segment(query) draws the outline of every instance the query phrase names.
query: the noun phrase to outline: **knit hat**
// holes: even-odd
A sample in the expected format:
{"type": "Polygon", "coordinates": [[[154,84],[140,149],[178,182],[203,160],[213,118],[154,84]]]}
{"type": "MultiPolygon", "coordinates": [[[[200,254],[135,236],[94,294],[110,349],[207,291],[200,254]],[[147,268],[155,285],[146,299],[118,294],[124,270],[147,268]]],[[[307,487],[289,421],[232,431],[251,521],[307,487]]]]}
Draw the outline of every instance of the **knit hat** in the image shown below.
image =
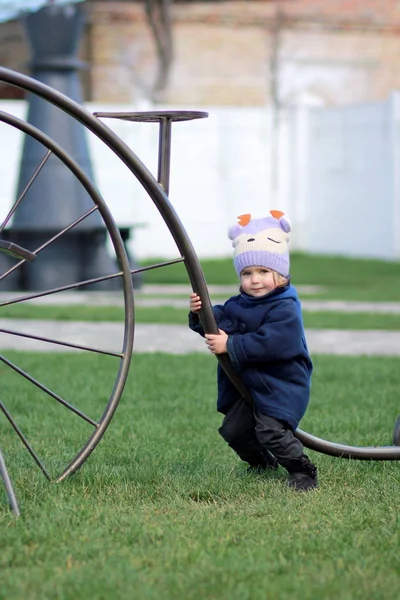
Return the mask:
{"type": "Polygon", "coordinates": [[[291,227],[290,222],[283,212],[276,210],[271,210],[269,216],[263,218],[253,219],[250,214],[239,215],[238,223],[228,228],[228,236],[234,248],[234,266],[239,277],[244,268],[252,266],[262,266],[278,272],[284,277],[288,277],[290,265],[288,245],[291,227]]]}

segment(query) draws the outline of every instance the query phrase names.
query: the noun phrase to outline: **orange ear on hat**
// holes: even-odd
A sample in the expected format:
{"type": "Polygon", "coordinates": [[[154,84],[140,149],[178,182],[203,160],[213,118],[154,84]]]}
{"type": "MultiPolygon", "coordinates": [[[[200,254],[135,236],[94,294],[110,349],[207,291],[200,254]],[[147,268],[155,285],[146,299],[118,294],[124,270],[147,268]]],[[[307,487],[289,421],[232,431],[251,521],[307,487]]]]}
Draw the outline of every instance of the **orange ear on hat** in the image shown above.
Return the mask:
{"type": "Polygon", "coordinates": [[[285,213],[281,211],[277,210],[271,210],[270,213],[272,217],[278,220],[283,216],[284,216],[285,213]]]}
{"type": "Polygon", "coordinates": [[[251,218],[251,214],[244,214],[237,217],[238,219],[238,224],[243,227],[247,225],[250,222],[251,218]]]}

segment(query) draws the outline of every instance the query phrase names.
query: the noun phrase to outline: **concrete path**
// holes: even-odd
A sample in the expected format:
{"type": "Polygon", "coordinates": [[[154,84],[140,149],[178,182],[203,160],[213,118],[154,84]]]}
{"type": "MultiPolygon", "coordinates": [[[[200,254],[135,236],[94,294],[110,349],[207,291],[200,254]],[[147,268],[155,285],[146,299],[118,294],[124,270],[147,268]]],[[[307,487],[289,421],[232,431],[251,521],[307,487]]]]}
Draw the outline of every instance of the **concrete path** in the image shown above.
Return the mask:
{"type": "MultiPolygon", "coordinates": [[[[117,353],[121,352],[123,340],[123,325],[119,323],[103,322],[99,323],[85,322],[14,320],[0,320],[0,349],[10,349],[58,352],[76,351],[64,346],[10,334],[3,331],[12,331],[39,337],[53,339],[90,348],[117,353]]],[[[376,331],[353,331],[308,329],[306,333],[310,354],[365,355],[400,356],[400,332],[376,331]]],[[[208,353],[204,340],[186,327],[180,325],[150,324],[136,323],[135,330],[134,352],[165,352],[175,354],[186,354],[192,352],[208,353]]]]}
{"type": "MultiPolygon", "coordinates": [[[[350,301],[312,300],[306,298],[307,294],[319,292],[321,288],[314,286],[295,286],[301,296],[303,310],[313,311],[356,312],[372,312],[392,314],[400,314],[400,303],[390,302],[368,302],[350,301]]],[[[135,291],[135,305],[139,307],[154,307],[171,306],[177,308],[188,308],[188,300],[192,289],[187,285],[165,285],[161,286],[147,285],[142,287],[140,291],[135,291]],[[174,297],[180,295],[187,296],[182,298],[174,297]]],[[[123,296],[121,292],[62,292],[29,300],[29,304],[38,305],[81,305],[104,306],[124,306],[123,296]]],[[[212,302],[214,296],[220,298],[222,303],[222,298],[226,298],[238,292],[238,286],[216,286],[210,285],[208,288],[212,302]]],[[[0,292],[0,302],[14,299],[20,295],[12,292],[0,292]]]]}
{"type": "MultiPolygon", "coordinates": [[[[26,334],[34,337],[54,339],[69,344],[116,353],[121,353],[123,341],[123,324],[113,322],[76,322],[64,321],[0,319],[0,349],[17,349],[54,352],[76,351],[66,346],[27,338],[26,334]]],[[[366,355],[400,355],[400,331],[353,331],[309,329],[306,334],[311,354],[366,355]]],[[[208,352],[203,339],[184,326],[167,324],[149,324],[137,323],[135,327],[134,352],[166,352],[176,354],[183,354],[191,352],[208,352]]],[[[136,306],[173,306],[188,309],[188,299],[191,289],[189,285],[168,285],[160,286],[146,285],[134,294],[136,306]],[[180,294],[187,298],[175,298],[180,294]]],[[[29,303],[47,305],[62,305],[123,306],[122,292],[74,292],[59,293],[30,300],[29,303]]],[[[303,310],[322,311],[400,313],[400,303],[385,303],[330,301],[309,300],[306,298],[302,300],[303,310]]],[[[217,286],[209,285],[210,296],[228,297],[238,291],[237,286],[217,286]]],[[[297,286],[301,296],[320,291],[316,286],[297,286]]],[[[0,302],[16,298],[19,294],[2,292],[0,296],[0,302]]]]}

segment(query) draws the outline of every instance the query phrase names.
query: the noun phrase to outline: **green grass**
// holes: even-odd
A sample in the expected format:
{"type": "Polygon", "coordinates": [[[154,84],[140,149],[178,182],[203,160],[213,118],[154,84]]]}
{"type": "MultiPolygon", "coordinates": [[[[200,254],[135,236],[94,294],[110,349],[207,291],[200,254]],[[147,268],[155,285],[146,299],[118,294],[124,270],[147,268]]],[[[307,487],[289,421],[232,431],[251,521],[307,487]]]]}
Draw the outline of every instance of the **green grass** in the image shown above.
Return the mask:
{"type": "MultiPolygon", "coordinates": [[[[313,297],[348,300],[381,301],[400,301],[400,262],[396,262],[303,254],[294,252],[291,256],[291,274],[294,285],[307,284],[320,285],[326,288],[324,292],[313,297]]],[[[208,284],[237,284],[237,278],[231,258],[219,260],[200,260],[208,284]]],[[[166,267],[149,271],[144,274],[144,283],[186,283],[188,280],[184,265],[180,263],[166,267]]],[[[141,264],[155,264],[163,259],[154,259],[141,264]]]]}
{"type": "Polygon", "coordinates": [[[71,321],[124,321],[124,308],[116,306],[101,306],[77,305],[34,305],[27,302],[1,307],[0,315],[2,319],[37,319],[71,321]]]}
{"type": "Polygon", "coordinates": [[[304,326],[307,328],[324,329],[355,330],[400,330],[400,314],[362,313],[318,312],[313,312],[303,311],[304,326]]]}
{"type": "MultiPolygon", "coordinates": [[[[113,321],[124,321],[124,311],[122,307],[77,305],[67,306],[46,306],[23,304],[2,307],[1,317],[11,319],[39,319],[71,321],[90,321],[94,322],[113,321]]],[[[316,312],[303,311],[304,323],[307,328],[323,328],[353,330],[377,329],[386,330],[400,330],[400,314],[368,313],[348,313],[324,311],[316,312]]],[[[162,323],[187,325],[187,319],[188,309],[175,308],[170,306],[160,307],[147,307],[137,306],[135,313],[135,322],[140,323],[162,323]]],[[[13,328],[12,320],[9,327],[13,328]]]]}
{"type": "MultiPolygon", "coordinates": [[[[289,491],[283,470],[264,477],[250,475],[216,432],[222,418],[215,411],[215,358],[203,355],[173,356],[152,354],[135,356],[123,398],[106,435],[89,460],[75,476],[60,484],[49,484],[36,469],[3,418],[0,440],[23,514],[18,520],[1,503],[0,597],[16,600],[83,599],[248,600],[398,600],[400,525],[398,503],[400,484],[398,462],[346,461],[308,451],[320,470],[320,490],[306,494],[289,491]]],[[[301,428],[323,438],[356,445],[391,445],[394,422],[399,412],[398,395],[400,376],[397,358],[316,356],[311,405],[301,428]]],[[[50,467],[57,473],[86,439],[92,429],[4,366],[0,371],[2,386],[1,398],[50,467]]],[[[115,378],[116,358],[83,354],[48,355],[8,352],[7,357],[96,419],[100,417],[115,378]]]]}

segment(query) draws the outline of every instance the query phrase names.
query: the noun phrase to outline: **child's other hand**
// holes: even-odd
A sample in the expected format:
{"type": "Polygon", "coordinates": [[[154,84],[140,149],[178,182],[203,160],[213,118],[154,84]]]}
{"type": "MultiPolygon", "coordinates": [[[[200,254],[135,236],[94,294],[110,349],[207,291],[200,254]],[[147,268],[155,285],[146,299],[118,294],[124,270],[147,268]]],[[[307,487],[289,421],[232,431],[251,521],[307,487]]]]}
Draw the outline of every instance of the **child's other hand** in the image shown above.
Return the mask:
{"type": "Polygon", "coordinates": [[[206,334],[205,336],[207,345],[210,351],[214,354],[221,354],[227,352],[227,344],[228,336],[223,330],[219,329],[219,334],[206,334]]]}
{"type": "Polygon", "coordinates": [[[200,297],[200,296],[195,293],[192,293],[190,297],[190,311],[194,313],[198,313],[201,310],[202,304],[200,297]]]}

